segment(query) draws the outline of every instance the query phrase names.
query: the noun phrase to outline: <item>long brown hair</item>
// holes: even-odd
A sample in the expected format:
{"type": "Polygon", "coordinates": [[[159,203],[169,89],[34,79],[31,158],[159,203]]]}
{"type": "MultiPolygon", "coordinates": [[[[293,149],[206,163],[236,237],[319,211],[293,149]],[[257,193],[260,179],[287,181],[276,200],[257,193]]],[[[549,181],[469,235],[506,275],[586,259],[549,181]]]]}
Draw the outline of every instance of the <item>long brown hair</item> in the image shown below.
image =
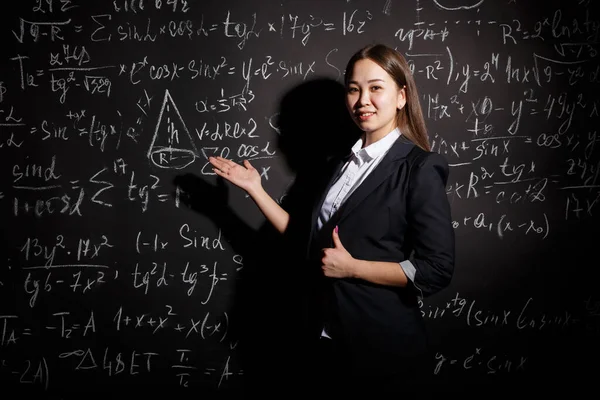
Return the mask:
{"type": "Polygon", "coordinates": [[[422,111],[418,93],[415,81],[407,62],[400,52],[383,44],[372,44],[364,47],[355,53],[347,63],[345,75],[345,83],[347,87],[355,62],[364,59],[368,59],[376,63],[390,75],[394,80],[399,89],[404,87],[406,94],[406,103],[404,107],[397,111],[397,125],[400,130],[402,135],[418,146],[427,151],[431,151],[425,122],[422,111]]]}

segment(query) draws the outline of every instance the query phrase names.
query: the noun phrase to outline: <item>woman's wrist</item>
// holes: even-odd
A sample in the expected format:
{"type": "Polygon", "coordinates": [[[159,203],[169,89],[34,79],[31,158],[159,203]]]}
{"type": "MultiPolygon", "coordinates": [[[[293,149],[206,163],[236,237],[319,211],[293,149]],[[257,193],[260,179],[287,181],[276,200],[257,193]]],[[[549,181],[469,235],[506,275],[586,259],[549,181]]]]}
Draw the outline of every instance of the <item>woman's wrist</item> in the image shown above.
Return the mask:
{"type": "Polygon", "coordinates": [[[247,194],[254,199],[255,199],[260,196],[262,196],[266,193],[260,181],[253,185],[252,185],[246,189],[247,194]]]}
{"type": "Polygon", "coordinates": [[[364,266],[362,265],[365,261],[353,258],[349,265],[349,269],[348,272],[350,277],[356,279],[363,279],[361,272],[364,270],[364,266]]]}

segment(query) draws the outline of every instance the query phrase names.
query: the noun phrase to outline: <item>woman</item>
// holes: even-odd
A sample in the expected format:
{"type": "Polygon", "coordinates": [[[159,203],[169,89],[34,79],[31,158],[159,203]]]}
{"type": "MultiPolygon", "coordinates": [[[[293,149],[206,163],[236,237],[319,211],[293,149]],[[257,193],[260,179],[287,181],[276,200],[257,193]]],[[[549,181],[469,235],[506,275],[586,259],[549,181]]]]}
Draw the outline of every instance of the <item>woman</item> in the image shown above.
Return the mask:
{"type": "MultiPolygon", "coordinates": [[[[342,388],[352,395],[366,390],[371,393],[406,394],[409,384],[413,384],[426,372],[421,369],[427,353],[427,339],[418,304],[418,299],[437,292],[449,285],[454,270],[454,233],[451,221],[451,212],[445,189],[449,171],[448,164],[441,155],[431,152],[415,82],[406,61],[398,51],[377,43],[364,47],[352,56],[347,65],[345,78],[346,104],[352,118],[363,133],[348,157],[339,160],[322,192],[313,205],[313,216],[307,234],[307,265],[318,265],[321,279],[309,312],[317,323],[309,332],[319,353],[309,356],[308,368],[318,372],[319,382],[338,394],[342,388]]],[[[284,234],[296,216],[289,213],[262,189],[260,175],[247,159],[241,165],[222,158],[209,158],[215,173],[246,191],[276,230],[284,234]]]]}

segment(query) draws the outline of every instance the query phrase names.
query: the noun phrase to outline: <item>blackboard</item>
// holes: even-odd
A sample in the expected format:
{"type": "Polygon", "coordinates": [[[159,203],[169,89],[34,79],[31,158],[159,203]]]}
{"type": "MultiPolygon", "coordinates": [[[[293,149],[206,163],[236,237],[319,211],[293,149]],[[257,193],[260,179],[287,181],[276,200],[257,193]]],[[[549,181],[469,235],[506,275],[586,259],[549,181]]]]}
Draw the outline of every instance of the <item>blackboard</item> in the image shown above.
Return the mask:
{"type": "Polygon", "coordinates": [[[261,174],[266,191],[283,203],[303,172],[317,173],[318,160],[345,149],[356,137],[344,109],[342,80],[346,59],[364,44],[379,42],[395,47],[407,57],[416,77],[433,150],[446,156],[451,168],[448,190],[457,240],[456,270],[450,287],[421,302],[433,349],[423,395],[470,394],[486,398],[494,394],[553,393],[564,388],[572,394],[592,387],[599,374],[600,310],[599,274],[600,157],[600,72],[598,3],[592,0],[529,2],[521,0],[421,0],[254,1],[126,0],[104,1],[30,0],[6,4],[1,14],[0,111],[0,211],[3,232],[0,262],[0,377],[2,389],[49,400],[106,394],[115,398],[167,393],[184,398],[235,398],[281,390],[281,397],[293,396],[294,354],[294,310],[301,287],[295,279],[300,273],[247,194],[216,179],[206,157],[219,154],[237,161],[249,158],[261,174]]]}

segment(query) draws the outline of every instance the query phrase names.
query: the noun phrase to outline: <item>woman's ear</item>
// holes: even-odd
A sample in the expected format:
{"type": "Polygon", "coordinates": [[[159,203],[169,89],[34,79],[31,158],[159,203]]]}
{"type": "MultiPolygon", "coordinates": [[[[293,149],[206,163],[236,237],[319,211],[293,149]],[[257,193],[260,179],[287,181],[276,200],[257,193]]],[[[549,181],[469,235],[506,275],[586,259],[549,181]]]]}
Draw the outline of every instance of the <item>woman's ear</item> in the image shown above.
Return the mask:
{"type": "Polygon", "coordinates": [[[398,91],[397,109],[400,110],[405,106],[406,102],[406,86],[404,86],[398,91]]]}

